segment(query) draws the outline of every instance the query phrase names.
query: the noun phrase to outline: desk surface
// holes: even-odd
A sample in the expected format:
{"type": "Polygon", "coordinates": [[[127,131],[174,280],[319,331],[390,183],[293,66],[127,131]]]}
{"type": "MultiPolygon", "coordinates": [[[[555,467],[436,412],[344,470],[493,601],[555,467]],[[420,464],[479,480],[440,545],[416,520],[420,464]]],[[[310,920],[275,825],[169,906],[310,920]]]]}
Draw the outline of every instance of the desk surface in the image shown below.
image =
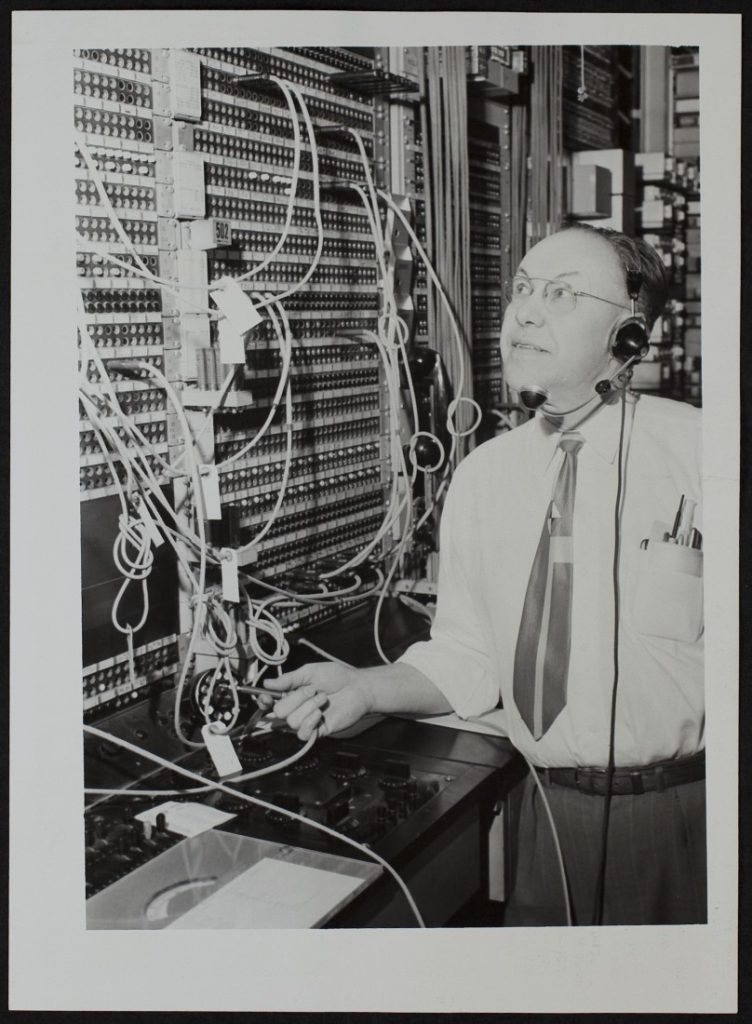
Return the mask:
{"type": "Polygon", "coordinates": [[[415,721],[404,718],[388,717],[363,732],[353,742],[372,749],[383,749],[410,754],[433,757],[499,769],[504,768],[519,757],[508,738],[428,724],[424,721],[415,721]]]}

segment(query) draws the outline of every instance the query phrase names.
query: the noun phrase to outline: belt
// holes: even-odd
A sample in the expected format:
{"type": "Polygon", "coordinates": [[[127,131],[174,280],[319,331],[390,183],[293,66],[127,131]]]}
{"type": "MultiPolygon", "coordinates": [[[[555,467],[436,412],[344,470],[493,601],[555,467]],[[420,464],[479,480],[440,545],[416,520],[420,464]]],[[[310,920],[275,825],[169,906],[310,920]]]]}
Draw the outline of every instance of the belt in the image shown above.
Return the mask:
{"type": "MultiPolygon", "coordinates": [[[[703,779],[705,775],[705,750],[686,758],[661,762],[642,767],[621,767],[614,770],[611,782],[611,793],[618,795],[636,795],[653,791],[661,792],[669,788],[703,779]]],[[[605,795],[607,787],[607,769],[603,768],[536,768],[539,777],[544,784],[575,788],[581,792],[596,795],[605,795]]]]}

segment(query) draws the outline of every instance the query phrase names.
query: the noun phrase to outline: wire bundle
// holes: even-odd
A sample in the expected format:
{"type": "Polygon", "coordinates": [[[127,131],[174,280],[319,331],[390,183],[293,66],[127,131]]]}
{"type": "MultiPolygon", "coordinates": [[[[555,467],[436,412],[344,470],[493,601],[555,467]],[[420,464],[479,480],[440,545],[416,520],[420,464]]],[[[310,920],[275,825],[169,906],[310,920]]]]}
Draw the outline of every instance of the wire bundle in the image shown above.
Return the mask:
{"type": "Polygon", "coordinates": [[[531,90],[530,115],[530,246],[560,228],[563,212],[562,176],[563,160],[562,105],[562,56],[560,47],[534,46],[531,51],[534,71],[531,90]]]}
{"type": "Polygon", "coordinates": [[[512,268],[517,269],[525,253],[526,218],[528,199],[528,172],[527,168],[529,151],[527,106],[516,104],[511,107],[510,172],[511,199],[510,216],[510,257],[512,268]]]}
{"type": "MultiPolygon", "coordinates": [[[[430,335],[447,368],[450,381],[466,380],[467,395],[472,395],[470,330],[471,321],[469,189],[466,64],[465,47],[431,47],[427,52],[426,67],[430,154],[430,237],[436,272],[443,284],[448,303],[442,299],[433,282],[429,288],[428,319],[430,335]],[[449,306],[460,329],[461,346],[455,346],[450,340],[453,330],[449,306]]],[[[459,413],[460,426],[464,430],[469,426],[469,414],[459,413]]],[[[463,452],[456,451],[455,463],[463,452]]]]}
{"type": "MultiPolygon", "coordinates": [[[[263,601],[246,593],[245,610],[228,612],[206,584],[208,566],[221,564],[222,553],[207,543],[198,444],[231,389],[237,368],[229,372],[217,399],[197,427],[189,424],[178,393],[158,368],[141,361],[128,364],[164,389],[176,417],[184,450],[169,464],[121,409],[106,367],[93,345],[83,307],[79,301],[79,328],[82,350],[80,398],[106,460],[121,503],[121,522],[116,548],[124,582],[113,609],[113,622],[127,635],[130,671],[133,679],[133,634],[144,625],[148,612],[147,579],[153,565],[153,530],[175,551],[192,613],[190,636],[176,685],[173,720],[176,733],[186,746],[199,747],[184,733],[180,710],[200,637],[207,641],[218,659],[205,702],[206,719],[214,690],[222,679],[233,693],[232,729],[238,719],[240,683],[238,658],[247,657],[253,684],[271,667],[279,671],[289,653],[289,644],[275,611],[300,605],[334,603],[378,593],[374,627],[375,642],[383,661],[387,661],[379,640],[379,619],[386,595],[414,533],[428,520],[448,484],[451,469],[459,457],[458,442],[476,428],[481,410],[463,393],[470,378],[467,345],[461,324],[469,323],[469,262],[454,256],[469,252],[467,136],[464,50],[448,47],[438,85],[451,146],[439,131],[432,134],[444,147],[439,165],[446,210],[441,226],[447,243],[438,247],[445,265],[437,274],[403,212],[388,194],[376,189],[362,138],[350,128],[365,170],[365,185],[350,183],[364,207],[375,243],[383,300],[376,331],[362,332],[353,340],[377,345],[388,393],[395,465],[383,520],[368,543],[343,565],[322,574],[318,592],[298,594],[241,572],[240,580],[271,592],[263,601]],[[382,222],[384,205],[403,224],[428,271],[445,362],[455,384],[456,396],[448,405],[447,425],[452,444],[447,452],[436,435],[418,429],[417,401],[410,371],[407,326],[399,315],[382,222]],[[142,584],[144,610],[138,623],[123,625],[116,616],[121,595],[134,580],[142,584]],[[430,503],[419,518],[414,513],[412,495],[417,475],[437,476],[430,503]],[[434,466],[419,465],[415,447],[425,435],[437,444],[440,457],[434,466]],[[377,569],[373,585],[351,571],[376,557],[392,559],[386,574],[377,569]],[[175,508],[163,493],[153,465],[167,480],[179,483],[175,508]],[[404,381],[413,426],[407,439],[400,418],[404,381]],[[458,420],[468,418],[462,405],[469,402],[478,413],[475,424],[461,426],[458,420]],[[343,577],[343,585],[332,589],[328,581],[343,577]]],[[[294,138],[293,169],[284,225],[273,251],[239,279],[257,277],[283,248],[289,235],[298,193],[302,145],[296,102],[304,119],[311,156],[316,249],[305,274],[282,294],[251,293],[255,306],[265,310],[279,346],[282,370],[264,423],[247,443],[215,466],[219,471],[250,456],[284,406],[285,464],[274,507],[247,547],[258,545],[267,536],[283,505],[292,465],[293,431],[291,376],[293,337],[282,301],[307,285],[320,261],[324,240],[316,137],[305,99],[297,87],[274,77],[288,105],[294,138]]],[[[182,293],[190,286],[158,277],[147,269],[119,220],[81,133],[75,139],[118,237],[134,263],[78,236],[80,244],[97,249],[108,261],[175,294],[181,307],[219,319],[219,310],[199,306],[182,293]]]]}

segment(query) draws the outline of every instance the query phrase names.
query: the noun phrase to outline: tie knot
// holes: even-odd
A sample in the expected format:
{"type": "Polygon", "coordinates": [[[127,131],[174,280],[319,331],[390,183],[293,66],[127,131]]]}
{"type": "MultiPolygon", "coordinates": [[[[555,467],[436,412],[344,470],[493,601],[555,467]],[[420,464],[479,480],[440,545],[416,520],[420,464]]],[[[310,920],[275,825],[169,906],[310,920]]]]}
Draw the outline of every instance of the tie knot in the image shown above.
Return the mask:
{"type": "Polygon", "coordinates": [[[564,433],[559,441],[558,447],[566,453],[577,453],[584,443],[584,439],[580,433],[574,431],[564,433]]]}

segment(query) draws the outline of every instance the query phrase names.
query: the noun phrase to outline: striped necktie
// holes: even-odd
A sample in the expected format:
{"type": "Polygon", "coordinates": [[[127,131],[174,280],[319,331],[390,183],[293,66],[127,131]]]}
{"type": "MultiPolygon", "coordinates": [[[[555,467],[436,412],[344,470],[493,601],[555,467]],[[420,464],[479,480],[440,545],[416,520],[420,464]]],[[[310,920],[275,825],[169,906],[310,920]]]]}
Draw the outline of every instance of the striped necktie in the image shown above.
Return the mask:
{"type": "Polygon", "coordinates": [[[566,705],[568,668],[570,655],[573,572],[572,523],[575,497],[577,454],[585,440],[576,431],[562,434],[558,447],[563,450],[564,456],[547,512],[527,587],[515,653],[513,693],[518,710],[536,741],[545,733],[566,705]]]}

